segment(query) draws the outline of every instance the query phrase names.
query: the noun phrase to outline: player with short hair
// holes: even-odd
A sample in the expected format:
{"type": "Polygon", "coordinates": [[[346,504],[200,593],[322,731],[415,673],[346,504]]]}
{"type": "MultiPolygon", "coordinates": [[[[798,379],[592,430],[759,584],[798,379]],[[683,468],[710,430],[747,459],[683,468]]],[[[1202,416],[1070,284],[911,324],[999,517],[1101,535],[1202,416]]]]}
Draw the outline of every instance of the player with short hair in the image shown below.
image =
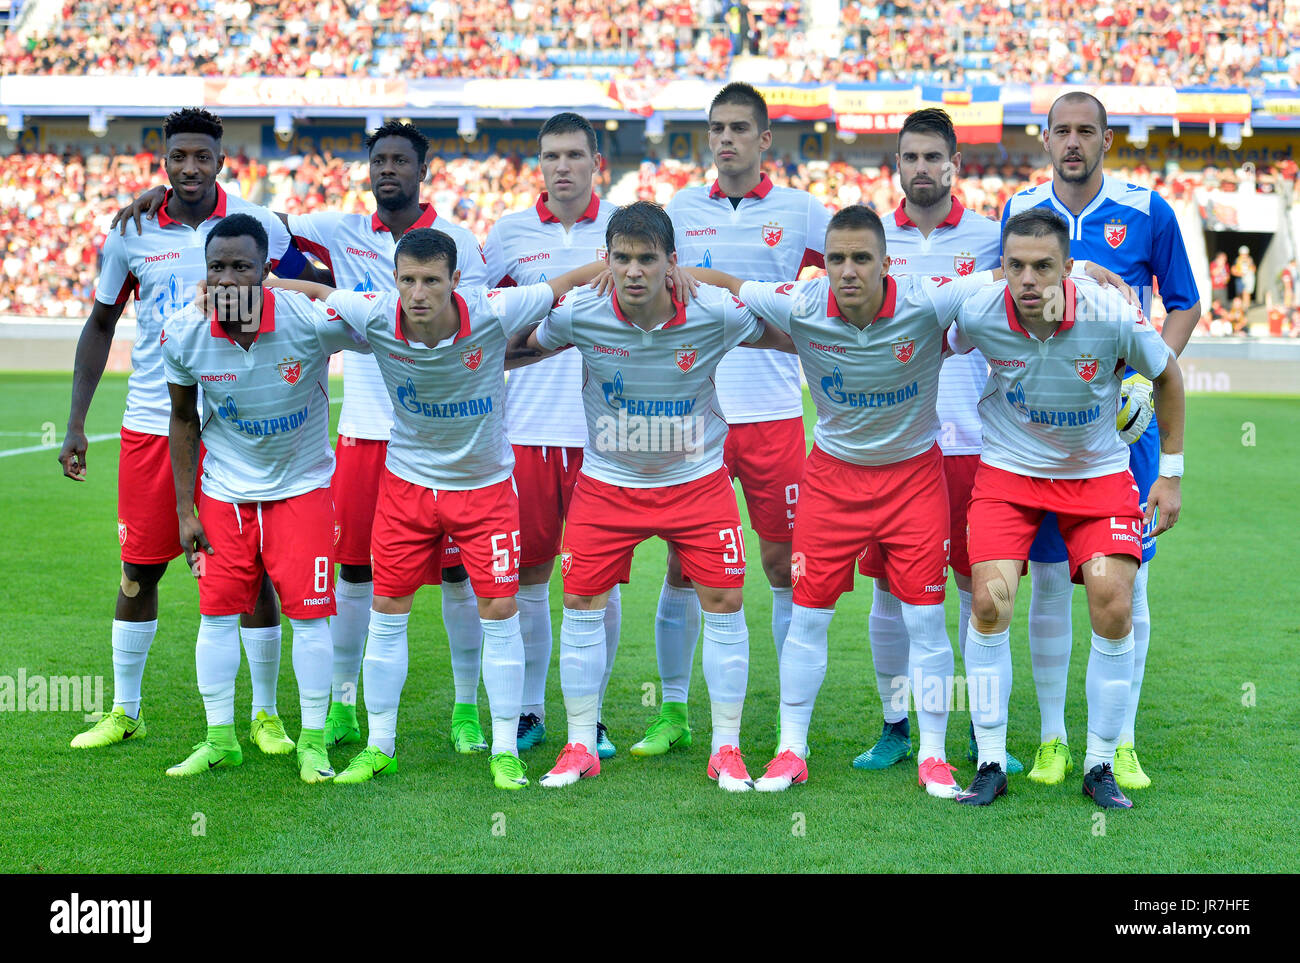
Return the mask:
{"type": "MultiPolygon", "coordinates": [[[[278,271],[295,276],[310,269],[277,219],[269,212],[225,192],[215,179],[224,166],[222,119],[202,108],[183,108],[165,118],[163,165],[171,187],[162,189],[157,220],[120,234],[111,230],[104,243],[96,299],[77,346],[70,413],[59,460],[66,476],[80,482],[86,478],[88,444],[84,429],[85,417],[106,365],[116,327],[129,298],[136,298],[138,334],[131,352],[132,370],[122,428],[118,476],[118,535],[121,548],[122,574],[112,626],[114,709],[72,740],[73,748],[95,748],[144,737],[146,730],[141,705],[144,668],[158,625],[158,584],[171,559],[181,554],[168,445],[169,401],[159,340],[162,327],[192,301],[195,286],[205,278],[204,243],[210,232],[228,214],[247,213],[257,218],[270,237],[271,255],[278,271]]],[[[253,690],[252,737],[262,751],[277,754],[294,750],[278,716],[276,692],[280,660],[280,618],[270,580],[264,580],[254,608],[242,616],[240,633],[249,661],[253,690]]]]}
{"type": "MultiPolygon", "coordinates": [[[[898,136],[896,163],[904,199],[892,216],[883,218],[890,273],[961,277],[999,267],[1000,235],[998,223],[963,207],[951,193],[962,160],[952,119],[940,108],[925,108],[907,115],[898,136]]],[[[938,383],[937,410],[951,525],[949,561],[959,598],[958,651],[963,653],[971,607],[970,565],[966,552],[967,508],[980,449],[980,424],[976,408],[987,376],[987,365],[977,350],[966,355],[950,354],[943,360],[938,383]]],[[[875,744],[853,760],[855,769],[882,769],[912,756],[907,693],[909,643],[900,600],[891,593],[880,562],[870,551],[859,563],[859,571],[876,579],[869,618],[869,635],[883,717],[882,734],[875,744]]],[[[1008,756],[1009,773],[1022,771],[1019,761],[1008,756]]],[[[976,760],[973,727],[967,757],[976,760]]]]}
{"type": "MultiPolygon", "coordinates": [[[[581,400],[582,364],[578,352],[562,352],[537,364],[512,371],[506,382],[506,430],[515,454],[514,477],[519,494],[521,545],[518,603],[525,655],[525,688],[517,741],[521,750],[537,746],[545,740],[545,688],[552,648],[549,583],[560,547],[563,522],[581,464],[587,433],[581,400]]],[[[530,285],[605,256],[605,227],[616,207],[597,198],[591,185],[602,164],[595,130],[582,115],[566,111],[550,117],[540,128],[538,160],[546,188],[534,207],[501,217],[483,244],[489,279],[496,285],[530,285]]],[[[619,639],[621,603],[618,585],[611,592],[605,618],[605,670],[598,700],[598,714],[611,675],[619,639]]],[[[602,722],[597,721],[597,755],[608,759],[616,750],[602,722]]]]}
{"type": "Polygon", "coordinates": [[[207,736],[184,761],[166,770],[169,776],[190,776],[243,762],[234,727],[234,692],[239,663],[238,615],[251,607],[264,575],[271,578],[293,630],[293,664],[299,687],[302,729],[296,745],[300,779],[312,784],[333,778],[323,733],[329,697],[330,636],[326,619],[335,610],[330,582],[335,531],[329,487],[335,461],[329,446],[328,358],[340,348],[363,349],[347,331],[325,324],[325,312],[302,294],[270,291],[262,286],[269,270],[266,232],[256,218],[244,213],[227,216],[208,232],[205,244],[208,311],[192,303],[166,321],[159,339],[171,400],[169,439],[181,547],[198,578],[201,618],[195,652],[197,678],[207,717],[207,736]],[[206,445],[197,519],[194,498],[201,432],[206,445]],[[205,385],[202,424],[196,406],[199,384],[205,385]]]}
{"type": "Polygon", "coordinates": [[[739,736],[748,669],[748,634],[743,611],[744,543],[734,491],[722,461],[726,427],[717,410],[714,375],[722,356],[737,344],[789,348],[788,339],[769,329],[729,293],[703,286],[687,305],[675,300],[666,280],[676,261],[673,224],[661,207],[641,201],[615,212],[605,231],[614,291],[608,296],[591,289],[566,298],[529,337],[530,347],[552,350],[573,344],[584,361],[583,399],[589,440],[566,520],[562,560],[565,589],[560,661],[561,684],[568,716],[568,739],[552,770],[541,779],[543,787],[560,787],[600,774],[600,760],[594,752],[599,692],[605,665],[601,649],[605,603],[612,586],[628,581],[634,548],[656,534],[676,547],[685,575],[693,581],[703,611],[705,676],[712,704],[713,730],[708,775],[727,791],[746,791],[752,787],[739,750],[739,736]]]}
{"type": "MultiPolygon", "coordinates": [[[[344,397],[339,417],[333,494],[340,527],[339,570],[335,591],[339,613],[330,621],[334,648],[332,702],[326,728],[327,741],[334,746],[361,742],[356,713],[357,688],[373,592],[370,558],[371,529],[393,416],[392,404],[374,358],[350,353],[343,356],[344,397]]],[[[478,242],[468,230],[440,217],[430,203],[420,203],[420,185],[427,179],[429,139],[415,126],[391,119],[366,136],[374,215],[325,211],[279,216],[299,247],[320,260],[328,271],[302,275],[334,288],[390,292],[395,244],[409,230],[431,226],[454,237],[465,286],[488,284],[486,264],[478,242]]],[[[448,570],[442,582],[442,617],[449,644],[455,693],[450,736],[458,753],[487,751],[478,713],[477,698],[482,637],[477,604],[453,544],[448,551],[448,570]]],[[[137,223],[141,212],[148,213],[156,199],[144,194],[133,207],[137,223]]]]}
{"type": "MultiPolygon", "coordinates": [[[[673,196],[666,209],[676,229],[678,258],[684,267],[699,266],[766,281],[795,281],[805,267],[823,267],[822,249],[829,213],[816,198],[804,191],[774,186],[760,166],[773,138],[763,96],[749,84],[736,82],[723,86],[708,107],[708,138],[718,175],[713,185],[685,188],[673,196]]],[[[789,626],[792,598],[789,549],[806,451],[801,380],[797,360],[781,352],[733,352],[722,361],[717,371],[717,396],[728,430],[724,461],[731,476],[741,482],[750,522],[759,538],[761,563],[772,589],[772,630],[778,656],[789,626]]],[[[644,738],[630,750],[635,755],[656,755],[691,744],[687,704],[700,620],[700,604],[671,549],[656,616],[657,654],[664,699],[644,738]]]]}
{"type": "Polygon", "coordinates": [[[1002,263],[1008,281],[971,297],[960,309],[952,342],[957,351],[979,347],[992,369],[980,406],[984,447],[969,512],[974,605],[965,655],[969,696],[979,751],[979,772],[958,802],[985,806],[1006,792],[1006,717],[1011,685],[1009,626],[1021,572],[1045,511],[1055,511],[1068,552],[1071,575],[1085,583],[1093,632],[1087,679],[1088,733],[1083,792],[1104,808],[1131,808],[1112,772],[1134,670],[1133,583],[1141,556],[1144,517],[1126,446],[1114,426],[1123,382],[1117,373],[1121,359],[1153,381],[1161,428],[1160,476],[1146,499],[1145,520],[1156,518],[1155,535],[1174,525],[1180,512],[1184,410],[1183,385],[1176,358],[1137,307],[1083,279],[1070,278],[1070,228],[1055,211],[1035,206],[1009,218],[1003,226],[1002,263]]]}
{"type": "MultiPolygon", "coordinates": [[[[1089,93],[1076,90],[1062,95],[1052,105],[1041,136],[1053,167],[1053,180],[1013,195],[1003,210],[1003,224],[1014,214],[1039,206],[1056,211],[1068,224],[1071,255],[1113,269],[1140,293],[1142,308],[1149,317],[1154,278],[1167,311],[1161,335],[1177,354],[1183,350],[1200,317],[1199,295],[1176,217],[1168,202],[1155,192],[1104,174],[1103,159],[1113,140],[1104,105],[1089,93]]],[[[1029,613],[1030,648],[1041,718],[1040,744],[1028,778],[1044,784],[1059,784],[1072,767],[1064,716],[1071,638],[1071,586],[1065,545],[1053,515],[1048,515],[1030,553],[1033,590],[1029,613]]],[[[1115,780],[1125,789],[1143,789],[1151,783],[1138,761],[1134,743],[1135,720],[1150,639],[1150,619],[1147,595],[1148,565],[1157,548],[1153,533],[1143,535],[1143,559],[1134,582],[1133,609],[1135,648],[1132,689],[1115,763],[1115,780]]],[[[1150,401],[1150,386],[1129,370],[1126,387],[1136,386],[1135,398],[1147,398],[1138,421],[1123,427],[1143,506],[1157,475],[1159,434],[1150,401]]]]}
{"type": "Polygon", "coordinates": [[[455,538],[475,592],[483,637],[482,672],[492,719],[492,752],[488,766],[496,787],[511,790],[527,787],[526,768],[516,752],[524,676],[524,653],[516,602],[520,541],[518,504],[511,477],[514,457],[504,432],[504,378],[507,338],[545,316],[556,299],[574,285],[588,282],[604,266],[597,261],[542,284],[498,289],[459,286],[458,243],[442,231],[419,227],[404,234],[394,252],[395,293],[332,291],[323,285],[285,282],[326,300],[332,314],[370,342],[393,403],[394,421],[378,497],[371,546],[376,585],[364,659],[364,683],[369,732],[367,745],[338,777],[340,783],[358,783],[396,771],[396,719],[408,664],[407,628],[415,591],[442,578],[444,538],[455,538]]]}
{"type": "Polygon", "coordinates": [[[888,578],[905,623],[904,671],[910,655],[921,735],[918,782],[930,795],[951,799],[959,792],[944,750],[953,657],[942,609],[949,556],[950,517],[936,406],[945,332],[961,303],[992,280],[990,272],[963,279],[891,274],[885,230],[878,215],[862,205],[852,205],[832,216],[825,238],[826,278],[794,283],[753,282],[697,271],[699,279],[725,284],[764,320],[791,336],[806,374],[818,415],[796,515],[791,569],[794,586],[793,617],[781,656],[781,735],[777,753],[754,788],[778,792],[807,780],[807,735],[814,704],[827,670],[827,634],[838,596],[852,589],[855,562],[871,550],[879,556],[879,575],[888,578]]]}

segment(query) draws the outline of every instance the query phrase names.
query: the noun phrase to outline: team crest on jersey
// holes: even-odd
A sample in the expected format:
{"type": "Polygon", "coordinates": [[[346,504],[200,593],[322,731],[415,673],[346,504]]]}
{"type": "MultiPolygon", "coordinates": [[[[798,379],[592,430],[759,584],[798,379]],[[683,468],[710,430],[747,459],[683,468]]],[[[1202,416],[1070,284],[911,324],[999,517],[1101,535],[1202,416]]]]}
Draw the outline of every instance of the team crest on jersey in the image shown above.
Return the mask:
{"type": "Polygon", "coordinates": [[[604,247],[598,247],[596,253],[597,260],[604,261],[608,261],[608,250],[604,247]]]}
{"type": "Polygon", "coordinates": [[[117,525],[119,542],[121,546],[124,546],[128,536],[128,530],[126,522],[119,517],[117,525]]]}
{"type": "Polygon", "coordinates": [[[569,575],[573,561],[573,555],[569,552],[563,552],[561,555],[561,566],[562,576],[566,576],[569,575]]]}
{"type": "Polygon", "coordinates": [[[973,273],[975,265],[975,257],[968,254],[960,254],[954,257],[954,265],[955,271],[958,276],[969,276],[973,273]]]}
{"type": "Polygon", "coordinates": [[[1075,360],[1074,363],[1077,375],[1085,382],[1089,383],[1096,377],[1099,361],[1094,357],[1087,356],[1075,360]]]}
{"type": "Polygon", "coordinates": [[[684,373],[689,371],[696,362],[698,355],[698,350],[691,346],[684,346],[675,352],[675,359],[677,367],[684,373]]]}
{"type": "Polygon", "coordinates": [[[283,380],[291,386],[295,386],[301,376],[301,361],[294,359],[286,358],[276,366],[283,380]]]}
{"type": "Polygon", "coordinates": [[[892,343],[893,354],[897,361],[902,364],[907,364],[912,358],[914,354],[915,344],[915,339],[901,339],[892,343]]]}
{"type": "Polygon", "coordinates": [[[461,360],[465,367],[472,371],[476,371],[479,367],[482,361],[482,350],[481,345],[475,345],[461,352],[461,360]]]}
{"type": "Polygon", "coordinates": [[[762,226],[762,237],[764,242],[770,247],[774,247],[779,244],[783,236],[783,228],[775,222],[770,222],[762,226]]]}
{"type": "Polygon", "coordinates": [[[1122,244],[1126,237],[1127,228],[1125,223],[1116,218],[1107,222],[1104,228],[1104,237],[1109,246],[1113,249],[1118,249],[1122,244]]]}

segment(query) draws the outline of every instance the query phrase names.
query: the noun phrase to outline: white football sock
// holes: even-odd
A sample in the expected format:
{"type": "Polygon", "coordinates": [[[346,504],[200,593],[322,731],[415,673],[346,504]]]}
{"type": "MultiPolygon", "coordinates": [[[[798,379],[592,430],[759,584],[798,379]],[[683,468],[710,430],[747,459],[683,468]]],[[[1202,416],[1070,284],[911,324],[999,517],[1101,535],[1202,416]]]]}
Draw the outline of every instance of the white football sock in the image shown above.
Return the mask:
{"type": "Polygon", "coordinates": [[[157,619],[143,622],[130,622],[115,619],[112,624],[112,658],[114,670],[114,705],[123,707],[127,715],[134,719],[139,717],[142,680],[148,652],[157,631],[157,619]]]}
{"type": "Polygon", "coordinates": [[[918,763],[930,758],[946,761],[945,749],[946,729],[954,675],[954,662],[951,644],[946,634],[946,621],[942,605],[916,605],[902,603],[902,616],[910,641],[909,676],[917,715],[919,734],[918,763]]]}
{"type": "Polygon", "coordinates": [[[958,639],[959,646],[958,651],[964,662],[967,633],[973,607],[972,592],[958,588],[959,606],[958,639]]]}
{"type": "Polygon", "coordinates": [[[373,597],[373,582],[351,583],[339,577],[335,582],[336,613],[330,620],[333,656],[332,675],[332,701],[355,706],[357,702],[357,689],[373,597]]]}
{"type": "Polygon", "coordinates": [[[524,683],[521,713],[533,713],[544,722],[545,718],[545,689],[552,649],[552,634],[548,583],[519,585],[516,597],[524,652],[524,683]]]}
{"type": "Polygon", "coordinates": [[[332,659],[332,640],[327,619],[322,617],[314,619],[290,619],[292,634],[292,661],[298,686],[301,711],[301,725],[304,730],[323,730],[329,706],[332,659]]]}
{"type": "Polygon", "coordinates": [[[1151,625],[1147,594],[1148,576],[1148,564],[1140,564],[1134,583],[1132,607],[1132,619],[1134,643],[1134,654],[1133,675],[1124,723],[1119,739],[1119,743],[1134,743],[1136,718],[1149,648],[1151,625]]]}
{"type": "Polygon", "coordinates": [[[1100,764],[1113,765],[1115,752],[1129,699],[1134,663],[1134,634],[1132,629],[1126,636],[1117,640],[1106,639],[1093,632],[1091,649],[1086,678],[1088,713],[1087,746],[1084,765],[1085,772],[1100,764]]]}
{"type": "Polygon", "coordinates": [[[605,669],[598,697],[598,719],[603,710],[603,702],[611,678],[620,640],[621,624],[621,597],[620,586],[616,584],[610,592],[605,611],[604,625],[605,635],[605,669]]]}
{"type": "Polygon", "coordinates": [[[792,615],[793,597],[793,589],[789,587],[780,587],[772,586],[771,590],[773,599],[771,626],[779,666],[783,647],[785,640],[788,636],[792,615]]]}
{"type": "Polygon", "coordinates": [[[397,718],[401,692],[407,677],[409,660],[407,630],[410,614],[387,614],[371,610],[363,668],[364,701],[368,717],[368,744],[376,746],[389,756],[394,756],[397,718]]]}
{"type": "Polygon", "coordinates": [[[477,604],[470,581],[466,579],[457,583],[443,581],[442,586],[442,617],[449,643],[456,704],[477,704],[482,640],[482,633],[477,604]]]}
{"type": "Polygon", "coordinates": [[[749,649],[747,628],[743,609],[733,613],[703,613],[703,669],[711,703],[712,721],[712,752],[716,753],[722,746],[740,747],[739,736],[743,703],[747,685],[749,649]]]}
{"type": "Polygon", "coordinates": [[[196,671],[199,691],[204,703],[208,726],[234,725],[234,694],[240,659],[239,615],[217,616],[201,615],[195,651],[196,671]]]}
{"type": "Polygon", "coordinates": [[[968,629],[966,663],[969,707],[977,741],[979,765],[996,762],[1005,774],[1007,770],[1006,749],[1007,717],[1012,678],[1012,663],[1009,642],[1009,628],[995,634],[987,635],[978,631],[972,620],[968,629]]]}
{"type": "Polygon", "coordinates": [[[249,665],[252,688],[252,701],[249,718],[255,718],[259,710],[264,711],[270,716],[278,715],[276,702],[277,686],[281,657],[282,632],[280,623],[269,627],[240,627],[240,636],[249,665]]]}
{"type": "Polygon", "coordinates": [[[565,607],[561,630],[560,673],[568,724],[568,743],[584,746],[591,753],[595,753],[599,690],[605,667],[604,652],[604,609],[578,610],[565,607]]]}
{"type": "Polygon", "coordinates": [[[487,692],[492,723],[492,754],[503,753],[517,755],[517,736],[525,674],[525,656],[520,627],[520,619],[517,613],[505,620],[481,620],[483,635],[483,682],[487,692]]]}
{"type": "Polygon", "coordinates": [[[908,717],[908,645],[907,630],[902,618],[901,603],[897,598],[876,585],[874,589],[868,623],[870,644],[884,721],[893,725],[908,717]]]}
{"type": "Polygon", "coordinates": [[[789,749],[801,758],[805,756],[811,717],[817,696],[826,674],[828,661],[828,631],[834,608],[813,608],[793,604],[791,621],[780,659],[780,738],[778,754],[789,749]]]}
{"type": "Polygon", "coordinates": [[[1028,630],[1032,669],[1040,711],[1040,742],[1046,742],[1055,737],[1068,742],[1065,721],[1065,708],[1072,637],[1071,607],[1073,592],[1068,562],[1052,563],[1031,562],[1030,566],[1032,591],[1028,619],[1028,630]]]}
{"type": "Polygon", "coordinates": [[[662,701],[687,703],[697,641],[700,634],[701,612],[696,591],[693,587],[680,588],[670,585],[665,578],[659,600],[655,622],[656,656],[662,683],[662,701]]]}

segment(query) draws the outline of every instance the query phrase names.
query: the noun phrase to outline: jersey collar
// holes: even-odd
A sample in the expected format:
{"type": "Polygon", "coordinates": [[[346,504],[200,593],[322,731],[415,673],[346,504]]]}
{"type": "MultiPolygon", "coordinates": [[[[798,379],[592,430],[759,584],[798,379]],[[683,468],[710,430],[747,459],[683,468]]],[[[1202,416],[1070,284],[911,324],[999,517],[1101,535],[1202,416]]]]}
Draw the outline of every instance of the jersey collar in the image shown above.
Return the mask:
{"type": "MultiPolygon", "coordinates": [[[[675,313],[673,318],[662,325],[662,330],[684,324],[686,320],[686,305],[672,297],[672,302],[675,313]]],[[[619,303],[616,291],[611,291],[611,300],[614,312],[618,319],[634,327],[638,327],[626,317],[619,303]]]]}
{"type": "MultiPolygon", "coordinates": [[[[554,215],[546,205],[550,193],[543,191],[536,203],[536,210],[541,223],[559,222],[559,218],[554,215]]],[[[579,217],[577,222],[588,221],[595,221],[599,214],[600,201],[593,191],[588,205],[579,217]]]]}
{"type": "MultiPolygon", "coordinates": [[[[427,203],[420,203],[421,216],[411,226],[407,231],[433,226],[438,216],[432,205],[427,203]]],[[[377,233],[390,231],[389,227],[381,221],[377,210],[372,216],[371,223],[372,231],[377,233]]]]}
{"type": "MultiPolygon", "coordinates": [[[[774,185],[767,174],[763,173],[757,186],[745,194],[744,198],[753,198],[764,199],[771,191],[774,185]]],[[[720,187],[716,179],[709,189],[709,197],[713,199],[722,198],[727,196],[720,187]]]]}
{"type": "MultiPolygon", "coordinates": [[[[227,215],[227,195],[220,185],[216,183],[216,204],[213,212],[207,220],[223,218],[227,215]]],[[[173,224],[181,223],[168,215],[166,207],[173,195],[173,190],[169,186],[165,193],[163,203],[158,212],[157,221],[159,227],[167,227],[173,224]]]]}
{"type": "MultiPolygon", "coordinates": [[[[452,297],[457,309],[460,321],[459,330],[453,338],[453,342],[469,335],[471,329],[470,320],[467,304],[459,293],[453,291],[452,297]]],[[[409,344],[409,340],[404,334],[402,326],[402,309],[399,297],[395,313],[395,335],[399,340],[409,344]]],[[[427,347],[436,347],[431,345],[427,347]]]]}
{"type": "MultiPolygon", "coordinates": [[[[254,338],[254,342],[261,333],[270,333],[275,331],[275,295],[272,289],[262,287],[262,308],[258,331],[254,338]]],[[[236,343],[229,336],[218,321],[215,307],[213,307],[210,328],[211,335],[216,338],[224,338],[234,344],[236,343]]]]}
{"type": "MultiPolygon", "coordinates": [[[[964,209],[955,196],[951,196],[951,209],[947,215],[936,227],[954,227],[959,224],[964,213],[964,209]]],[[[917,226],[906,213],[906,199],[899,204],[894,214],[896,226],[900,228],[917,226]]]]}
{"type": "MultiPolygon", "coordinates": [[[[883,318],[893,318],[896,308],[896,282],[892,276],[886,275],[884,282],[885,287],[884,296],[881,307],[868,324],[872,324],[883,318]]],[[[842,318],[842,314],[837,303],[832,290],[828,286],[827,317],[842,318]]]]}
{"type": "MultiPolygon", "coordinates": [[[[1077,291],[1074,282],[1067,276],[1063,281],[1063,285],[1065,293],[1065,305],[1064,318],[1053,336],[1067,331],[1074,325],[1076,318],[1077,291]]],[[[1019,321],[1016,313],[1015,302],[1008,285],[1004,290],[1004,302],[1008,323],[1011,330],[1031,339],[1034,338],[1023,326],[1019,321]]]]}

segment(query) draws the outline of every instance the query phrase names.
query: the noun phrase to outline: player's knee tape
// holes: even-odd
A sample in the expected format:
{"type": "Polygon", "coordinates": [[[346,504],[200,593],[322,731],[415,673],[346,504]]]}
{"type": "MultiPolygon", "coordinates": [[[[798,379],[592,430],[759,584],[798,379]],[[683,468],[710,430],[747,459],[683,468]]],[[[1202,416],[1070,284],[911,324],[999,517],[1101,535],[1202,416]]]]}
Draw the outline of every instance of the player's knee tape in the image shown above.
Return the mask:
{"type": "Polygon", "coordinates": [[[126,572],[125,564],[123,564],[120,585],[120,589],[124,597],[129,598],[135,598],[139,593],[142,585],[137,581],[130,579],[126,572]]]}

